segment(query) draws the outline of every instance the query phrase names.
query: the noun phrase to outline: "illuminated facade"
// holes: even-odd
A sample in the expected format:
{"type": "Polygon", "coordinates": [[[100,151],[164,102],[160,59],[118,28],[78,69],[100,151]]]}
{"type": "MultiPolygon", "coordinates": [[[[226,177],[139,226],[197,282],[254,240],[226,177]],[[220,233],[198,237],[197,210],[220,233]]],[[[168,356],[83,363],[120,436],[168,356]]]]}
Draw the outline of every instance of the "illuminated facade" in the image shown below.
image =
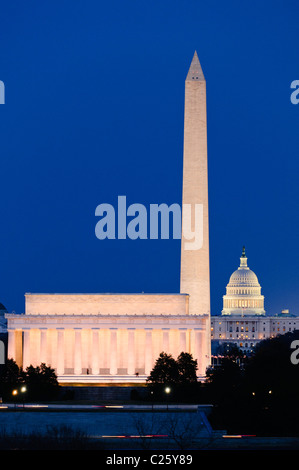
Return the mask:
{"type": "Polygon", "coordinates": [[[184,161],[183,176],[183,204],[197,204],[203,207],[203,239],[200,249],[188,251],[184,248],[182,240],[181,261],[181,278],[180,293],[176,294],[25,294],[25,314],[7,314],[8,344],[8,357],[15,359],[18,364],[24,368],[44,362],[55,369],[60,383],[117,383],[144,382],[162,350],[176,357],[183,351],[191,353],[198,362],[198,376],[203,378],[211,360],[210,317],[209,242],[206,121],[206,84],[198,58],[195,52],[185,83],[184,161]]]}
{"type": "MultiPolygon", "coordinates": [[[[202,363],[201,357],[206,353],[204,339],[206,328],[206,317],[197,315],[188,315],[188,295],[182,294],[123,294],[26,294],[26,308],[25,315],[7,315],[9,336],[8,356],[13,358],[25,368],[31,364],[35,366],[43,362],[55,368],[61,382],[79,381],[84,382],[101,382],[144,381],[144,375],[148,376],[155,360],[162,350],[176,357],[183,351],[188,351],[202,363]]],[[[204,375],[205,369],[199,371],[204,375]]]]}
{"type": "Polygon", "coordinates": [[[238,315],[248,316],[253,315],[265,315],[264,304],[264,296],[261,295],[261,288],[256,275],[252,270],[250,270],[247,264],[247,258],[245,252],[245,247],[243,247],[242,255],[240,259],[240,266],[231,276],[228,284],[226,288],[226,294],[223,298],[223,306],[222,315],[227,315],[231,316],[238,315]]]}
{"type": "Polygon", "coordinates": [[[212,351],[216,356],[219,345],[226,343],[233,343],[242,350],[250,353],[259,341],[281,334],[292,331],[299,328],[299,318],[290,314],[288,310],[284,310],[279,314],[267,317],[264,308],[264,297],[261,293],[261,287],[255,273],[249,269],[245,252],[244,246],[240,262],[240,266],[231,276],[228,284],[226,288],[226,295],[223,296],[223,308],[221,316],[211,316],[211,329],[212,351]]]}
{"type": "Polygon", "coordinates": [[[233,343],[246,353],[251,353],[258,342],[265,339],[297,330],[299,329],[299,320],[298,316],[290,314],[288,309],[284,309],[281,313],[270,316],[237,316],[235,317],[211,316],[211,329],[212,349],[213,355],[217,355],[217,352],[220,345],[226,343],[233,343]]]}

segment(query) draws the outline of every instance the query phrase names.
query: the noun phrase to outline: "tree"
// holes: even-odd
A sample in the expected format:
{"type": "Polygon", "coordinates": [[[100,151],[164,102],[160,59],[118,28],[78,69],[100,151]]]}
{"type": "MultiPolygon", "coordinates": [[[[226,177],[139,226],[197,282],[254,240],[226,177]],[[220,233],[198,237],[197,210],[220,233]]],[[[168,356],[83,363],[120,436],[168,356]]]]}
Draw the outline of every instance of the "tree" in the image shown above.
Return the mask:
{"type": "Polygon", "coordinates": [[[198,385],[196,373],[197,367],[197,361],[193,359],[191,354],[183,352],[180,354],[176,361],[169,353],[161,352],[147,380],[147,383],[151,392],[151,398],[161,398],[165,399],[165,393],[167,386],[171,391],[170,396],[167,398],[187,401],[194,400],[198,389],[198,385]]]}
{"type": "Polygon", "coordinates": [[[299,365],[293,364],[291,360],[291,355],[293,351],[291,345],[293,341],[299,340],[299,331],[295,331],[261,341],[256,347],[254,355],[249,360],[245,370],[245,378],[247,383],[250,384],[252,390],[257,391],[263,391],[268,393],[270,389],[276,396],[279,395],[283,399],[290,400],[290,398],[295,399],[298,397],[299,378],[299,365]]]}
{"type": "Polygon", "coordinates": [[[299,406],[298,400],[299,392],[299,364],[295,364],[290,360],[293,352],[292,343],[299,340],[299,330],[259,342],[251,356],[241,369],[235,361],[226,358],[219,367],[208,369],[207,390],[214,408],[211,417],[211,425],[227,429],[229,433],[284,436],[288,435],[298,436],[299,406]]]}
{"type": "MultiPolygon", "coordinates": [[[[22,385],[26,385],[26,398],[31,400],[52,399],[56,397],[59,387],[56,374],[52,368],[43,363],[39,366],[35,367],[31,365],[24,370],[18,366],[13,359],[8,359],[5,364],[0,377],[0,396],[6,400],[12,399],[12,392],[14,389],[18,390],[22,385]]],[[[13,398],[18,399],[19,394],[13,398]]],[[[25,398],[24,394],[21,398],[25,398]]]]}
{"type": "Polygon", "coordinates": [[[30,399],[52,399],[56,397],[59,388],[56,373],[55,375],[55,370],[43,363],[41,365],[35,367],[30,365],[27,369],[21,373],[23,381],[27,386],[28,391],[28,395],[30,399]]]}
{"type": "Polygon", "coordinates": [[[246,404],[243,400],[242,385],[243,376],[244,372],[236,361],[228,357],[224,357],[221,362],[217,367],[211,367],[207,369],[206,391],[206,395],[213,408],[209,418],[212,427],[216,429],[225,429],[231,434],[244,432],[248,434],[252,432],[245,432],[244,425],[248,410],[246,404]]]}
{"type": "Polygon", "coordinates": [[[198,368],[197,364],[197,360],[193,359],[191,354],[185,352],[181,352],[177,359],[178,375],[179,375],[178,380],[178,382],[182,384],[191,383],[197,383],[197,377],[196,372],[198,368]]]}
{"type": "Polygon", "coordinates": [[[6,399],[11,397],[12,390],[16,388],[22,381],[20,374],[20,370],[16,362],[12,359],[8,359],[2,368],[0,379],[0,393],[1,397],[6,399]]]}
{"type": "Polygon", "coordinates": [[[154,385],[173,385],[178,383],[179,379],[179,375],[178,366],[176,361],[171,355],[164,352],[161,352],[158,358],[155,363],[154,367],[150,373],[149,377],[147,378],[147,382],[154,385]]]}
{"type": "Polygon", "coordinates": [[[217,355],[234,359],[240,359],[244,358],[244,354],[242,350],[237,346],[234,344],[229,342],[225,342],[225,343],[220,344],[217,349],[217,355]]]}

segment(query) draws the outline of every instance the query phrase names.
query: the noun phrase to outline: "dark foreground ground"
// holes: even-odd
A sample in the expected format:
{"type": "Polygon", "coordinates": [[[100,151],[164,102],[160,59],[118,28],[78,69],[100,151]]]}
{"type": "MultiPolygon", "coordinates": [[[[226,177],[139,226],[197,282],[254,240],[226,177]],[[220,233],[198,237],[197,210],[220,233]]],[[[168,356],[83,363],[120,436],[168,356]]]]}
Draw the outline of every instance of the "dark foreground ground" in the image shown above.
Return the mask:
{"type": "Polygon", "coordinates": [[[10,404],[0,404],[0,450],[78,450],[113,451],[130,450],[134,451],[175,450],[185,452],[189,450],[195,451],[224,450],[299,450],[299,437],[263,437],[235,435],[230,437],[225,431],[213,430],[209,424],[208,417],[210,409],[210,405],[170,405],[160,404],[150,405],[110,403],[50,404],[10,404]]]}

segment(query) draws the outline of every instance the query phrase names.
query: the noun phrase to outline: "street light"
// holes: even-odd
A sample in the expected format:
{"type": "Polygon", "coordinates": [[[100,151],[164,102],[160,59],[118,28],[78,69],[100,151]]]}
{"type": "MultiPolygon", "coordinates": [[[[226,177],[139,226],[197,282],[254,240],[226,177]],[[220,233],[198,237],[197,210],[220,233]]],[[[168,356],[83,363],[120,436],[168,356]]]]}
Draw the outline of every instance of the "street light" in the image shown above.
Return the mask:
{"type": "Polygon", "coordinates": [[[167,397],[166,399],[167,407],[167,411],[168,409],[168,397],[171,391],[171,388],[167,386],[165,389],[166,397],[167,397]]]}
{"type": "MultiPolygon", "coordinates": [[[[22,387],[21,385],[20,391],[22,395],[23,403],[23,409],[24,407],[24,394],[27,390],[27,388],[24,384],[22,387]]],[[[12,394],[15,398],[18,394],[19,393],[17,389],[14,389],[12,392],[12,394]]],[[[15,409],[16,407],[16,401],[15,403],[15,409]]]]}
{"type": "Polygon", "coordinates": [[[154,392],[152,391],[150,392],[152,403],[152,411],[154,407],[154,397],[153,399],[154,392]]]}
{"type": "MultiPolygon", "coordinates": [[[[12,392],[13,397],[14,396],[17,396],[18,392],[15,388],[12,392]]],[[[16,409],[16,401],[14,404],[14,409],[16,409]]]]}
{"type": "MultiPolygon", "coordinates": [[[[22,386],[20,390],[23,395],[26,391],[27,391],[27,387],[25,385],[23,386],[22,386]]],[[[23,409],[24,407],[25,395],[24,397],[24,394],[22,398],[23,398],[23,409]]]]}

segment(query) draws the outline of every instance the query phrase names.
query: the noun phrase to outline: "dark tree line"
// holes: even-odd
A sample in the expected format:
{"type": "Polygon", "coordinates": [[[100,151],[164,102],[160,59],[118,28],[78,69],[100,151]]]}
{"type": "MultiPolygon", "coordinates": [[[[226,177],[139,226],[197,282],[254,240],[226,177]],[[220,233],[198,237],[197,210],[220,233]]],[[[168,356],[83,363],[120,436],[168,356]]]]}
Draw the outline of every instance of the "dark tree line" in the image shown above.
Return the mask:
{"type": "Polygon", "coordinates": [[[290,356],[295,352],[292,346],[293,342],[299,340],[299,330],[262,341],[258,343],[253,353],[241,367],[233,356],[223,358],[219,367],[210,368],[207,372],[206,394],[210,403],[214,404],[211,420],[213,426],[218,428],[227,429],[229,433],[248,434],[275,436],[299,435],[299,364],[293,363],[290,356]]]}
{"type": "Polygon", "coordinates": [[[176,360],[173,356],[164,352],[161,352],[147,380],[147,383],[152,399],[161,400],[161,399],[176,400],[193,401],[197,399],[197,392],[200,384],[197,380],[197,368],[198,370],[197,360],[194,360],[191,354],[182,351],[176,360]]]}
{"type": "Polygon", "coordinates": [[[52,400],[56,398],[58,393],[59,387],[56,375],[54,369],[43,364],[35,367],[31,365],[24,370],[18,366],[14,360],[8,359],[5,364],[1,367],[0,374],[0,395],[2,399],[7,401],[30,400],[52,400]],[[25,392],[20,391],[25,389],[25,392]]]}
{"type": "Polygon", "coordinates": [[[209,418],[213,428],[225,430],[231,434],[253,434],[259,436],[299,436],[299,330],[259,342],[250,357],[243,357],[242,352],[234,348],[226,348],[217,367],[210,367],[207,371],[206,382],[199,383],[196,377],[197,363],[189,353],[181,353],[176,361],[170,354],[161,353],[147,380],[148,389],[153,393],[152,398],[159,400],[173,400],[179,402],[208,403],[213,405],[212,413],[209,418]],[[170,388],[171,392],[167,398],[165,393],[166,388],[170,388]]]}

